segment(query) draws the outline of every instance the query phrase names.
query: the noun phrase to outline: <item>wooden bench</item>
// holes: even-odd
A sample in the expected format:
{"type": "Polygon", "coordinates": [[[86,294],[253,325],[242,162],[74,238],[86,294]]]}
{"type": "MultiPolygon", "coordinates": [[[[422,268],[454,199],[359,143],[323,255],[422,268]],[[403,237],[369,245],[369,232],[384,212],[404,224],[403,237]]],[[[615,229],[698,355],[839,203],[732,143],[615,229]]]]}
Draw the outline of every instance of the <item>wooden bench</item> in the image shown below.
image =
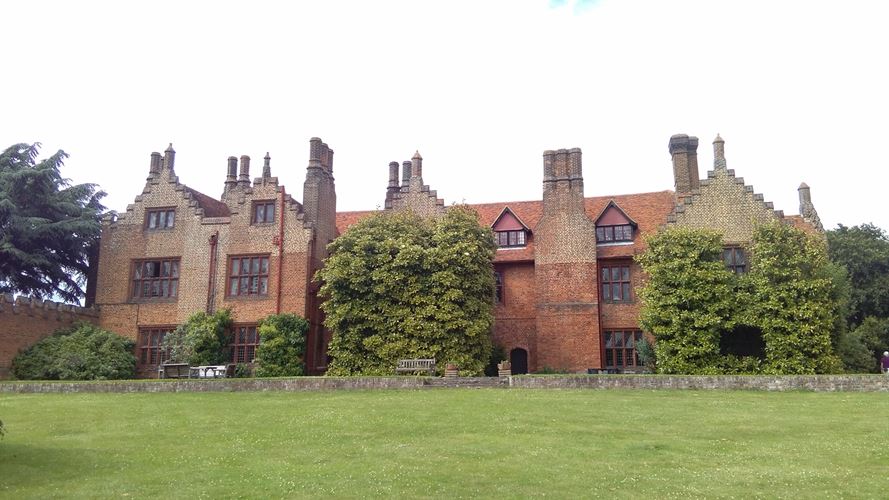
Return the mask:
{"type": "Polygon", "coordinates": [[[427,372],[430,376],[434,375],[436,366],[435,359],[403,359],[398,361],[395,371],[396,374],[403,373],[412,373],[427,372]]]}
{"type": "Polygon", "coordinates": [[[165,364],[159,365],[158,370],[158,378],[190,378],[190,368],[188,364],[184,363],[169,363],[165,364]]]}

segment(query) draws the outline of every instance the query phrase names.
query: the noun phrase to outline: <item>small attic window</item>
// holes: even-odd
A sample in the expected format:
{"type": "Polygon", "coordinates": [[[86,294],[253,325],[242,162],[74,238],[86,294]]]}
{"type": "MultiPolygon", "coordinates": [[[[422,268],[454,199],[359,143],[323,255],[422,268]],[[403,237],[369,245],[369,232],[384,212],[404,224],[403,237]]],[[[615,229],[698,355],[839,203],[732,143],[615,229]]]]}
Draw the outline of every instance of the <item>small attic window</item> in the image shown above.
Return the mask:
{"type": "Polygon", "coordinates": [[[608,204],[596,220],[596,237],[598,245],[613,243],[633,242],[636,224],[612,199],[608,204]]]}
{"type": "Polygon", "coordinates": [[[597,244],[615,242],[624,242],[633,240],[633,229],[632,225],[626,224],[625,225],[603,226],[598,226],[596,229],[597,244]]]}
{"type": "Polygon", "coordinates": [[[513,213],[509,207],[505,207],[492,225],[496,245],[500,248],[520,248],[526,246],[529,232],[528,227],[513,213]]]}
{"type": "Polygon", "coordinates": [[[526,244],[526,232],[523,230],[515,230],[511,231],[495,231],[495,241],[498,247],[524,247],[526,244]]]}

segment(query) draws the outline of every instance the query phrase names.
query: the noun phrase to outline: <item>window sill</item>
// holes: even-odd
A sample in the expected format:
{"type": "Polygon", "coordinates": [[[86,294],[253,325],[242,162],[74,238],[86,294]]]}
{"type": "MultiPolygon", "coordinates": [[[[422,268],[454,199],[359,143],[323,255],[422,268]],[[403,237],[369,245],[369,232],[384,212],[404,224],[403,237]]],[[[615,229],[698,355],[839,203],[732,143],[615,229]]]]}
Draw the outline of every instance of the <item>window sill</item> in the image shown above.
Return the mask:
{"type": "Polygon", "coordinates": [[[525,249],[528,247],[526,246],[511,246],[509,247],[497,247],[497,250],[520,250],[525,249]]]}
{"type": "Polygon", "coordinates": [[[597,241],[597,246],[601,247],[616,246],[622,246],[633,245],[635,241],[620,241],[616,242],[610,242],[598,243],[597,241]]]}
{"type": "Polygon", "coordinates": [[[178,302],[178,296],[176,297],[168,297],[146,298],[130,298],[129,303],[142,304],[151,304],[174,303],[178,302]]]}
{"type": "Polygon", "coordinates": [[[267,300],[273,297],[269,294],[252,294],[248,295],[228,295],[224,297],[224,301],[256,301],[267,300]]]}

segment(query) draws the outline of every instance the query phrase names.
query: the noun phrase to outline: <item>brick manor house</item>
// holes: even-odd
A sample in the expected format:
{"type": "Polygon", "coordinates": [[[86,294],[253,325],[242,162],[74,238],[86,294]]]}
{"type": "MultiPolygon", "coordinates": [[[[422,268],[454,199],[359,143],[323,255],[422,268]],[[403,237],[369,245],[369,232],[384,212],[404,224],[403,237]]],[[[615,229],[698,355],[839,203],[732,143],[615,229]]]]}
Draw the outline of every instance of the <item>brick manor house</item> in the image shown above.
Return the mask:
{"type": "MultiPolygon", "coordinates": [[[[312,138],[301,203],[292,198],[272,174],[267,153],[260,177],[250,178],[250,157],[229,157],[222,196],[218,200],[179,183],[172,145],[162,154],[152,152],[145,189],[121,215],[105,217],[96,270],[92,276],[86,302],[97,305],[99,326],[136,340],[139,375],[151,376],[165,356],[161,343],[163,336],[196,312],[230,308],[234,319],[231,352],[233,362],[250,362],[260,341],[255,326],[260,319],[272,313],[294,312],[310,322],[305,363],[309,373],[324,373],[329,333],[323,327],[314,274],[327,256],[326,245],[371,211],[337,213],[332,150],[318,138],[312,138]]],[[[543,200],[474,204],[482,223],[493,229],[498,247],[494,261],[497,288],[493,340],[505,350],[518,373],[549,368],[579,372],[602,369],[633,372],[641,368],[635,348],[642,335],[638,321],[640,305],[635,290],[642,272],[632,257],[645,250],[643,237],[668,225],[714,228],[724,233],[726,266],[737,272],[746,271],[745,247],[758,223],[779,219],[814,233],[823,230],[805,184],[799,186],[800,215],[786,216],[726,167],[723,141],[718,135],[714,142],[714,167],[703,180],[699,175],[697,156],[698,138],[677,134],[668,141],[676,190],[585,198],[580,148],[543,152],[543,200]]],[[[410,161],[390,163],[384,210],[411,210],[431,217],[447,209],[443,200],[422,181],[422,157],[417,153],[410,161]]]]}

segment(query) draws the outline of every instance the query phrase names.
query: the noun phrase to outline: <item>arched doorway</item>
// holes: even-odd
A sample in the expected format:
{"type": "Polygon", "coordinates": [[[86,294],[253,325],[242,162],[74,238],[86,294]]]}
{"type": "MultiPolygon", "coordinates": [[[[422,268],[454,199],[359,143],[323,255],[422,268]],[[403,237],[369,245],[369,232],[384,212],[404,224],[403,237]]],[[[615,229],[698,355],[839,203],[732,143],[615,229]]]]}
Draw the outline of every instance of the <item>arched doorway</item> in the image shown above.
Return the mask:
{"type": "Polygon", "coordinates": [[[521,348],[516,348],[510,351],[510,356],[511,370],[512,374],[528,374],[528,354],[526,350],[521,348]]]}

